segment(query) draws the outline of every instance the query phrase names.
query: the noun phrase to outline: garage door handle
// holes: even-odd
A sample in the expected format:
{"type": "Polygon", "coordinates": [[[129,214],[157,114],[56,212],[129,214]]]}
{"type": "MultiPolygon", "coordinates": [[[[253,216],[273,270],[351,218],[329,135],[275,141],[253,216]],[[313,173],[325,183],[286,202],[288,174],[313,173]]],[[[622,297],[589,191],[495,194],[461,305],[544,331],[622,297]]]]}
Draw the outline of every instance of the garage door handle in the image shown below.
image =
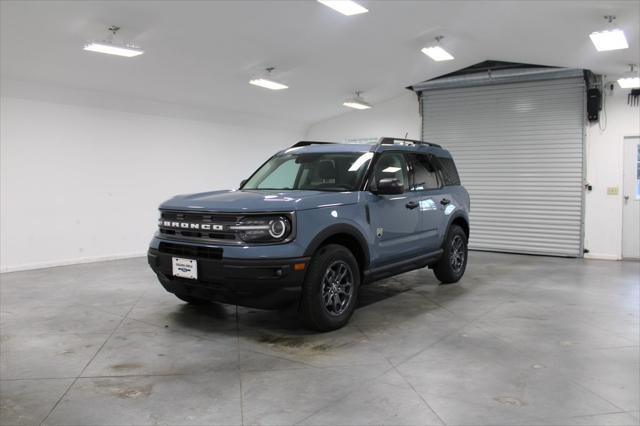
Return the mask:
{"type": "Polygon", "coordinates": [[[411,209],[413,209],[419,206],[419,203],[418,203],[414,201],[411,201],[406,204],[406,208],[411,209]]]}
{"type": "Polygon", "coordinates": [[[445,198],[444,198],[439,202],[443,205],[447,205],[450,204],[450,200],[445,198]]]}

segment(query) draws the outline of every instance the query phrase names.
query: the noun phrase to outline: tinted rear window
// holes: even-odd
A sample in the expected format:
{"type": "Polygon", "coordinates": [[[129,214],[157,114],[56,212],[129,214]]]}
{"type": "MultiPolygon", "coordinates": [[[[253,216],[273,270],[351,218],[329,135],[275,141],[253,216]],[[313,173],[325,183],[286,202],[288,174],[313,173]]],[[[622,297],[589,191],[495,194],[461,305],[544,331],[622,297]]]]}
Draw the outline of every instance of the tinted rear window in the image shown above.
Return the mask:
{"type": "Polygon", "coordinates": [[[447,186],[453,186],[460,185],[460,181],[458,173],[454,162],[452,158],[438,157],[441,164],[444,183],[447,186]]]}

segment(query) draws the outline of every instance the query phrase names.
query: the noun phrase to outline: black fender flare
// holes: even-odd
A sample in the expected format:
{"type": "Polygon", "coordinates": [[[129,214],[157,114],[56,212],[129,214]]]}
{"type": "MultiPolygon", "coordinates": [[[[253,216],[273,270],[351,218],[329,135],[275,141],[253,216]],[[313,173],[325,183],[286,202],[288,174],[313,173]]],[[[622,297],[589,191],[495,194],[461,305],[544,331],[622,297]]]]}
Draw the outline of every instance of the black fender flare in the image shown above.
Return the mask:
{"type": "Polygon", "coordinates": [[[453,223],[456,219],[461,218],[466,223],[467,229],[467,238],[471,237],[470,236],[470,223],[469,219],[467,215],[461,211],[455,211],[451,216],[448,221],[446,233],[445,234],[445,239],[449,232],[449,230],[453,223]]]}
{"type": "Polygon", "coordinates": [[[346,224],[334,224],[322,230],[311,240],[304,253],[305,256],[312,256],[322,243],[332,236],[340,234],[346,234],[354,238],[358,243],[364,256],[365,269],[366,267],[367,269],[370,261],[369,247],[366,239],[360,231],[354,226],[346,224]]]}

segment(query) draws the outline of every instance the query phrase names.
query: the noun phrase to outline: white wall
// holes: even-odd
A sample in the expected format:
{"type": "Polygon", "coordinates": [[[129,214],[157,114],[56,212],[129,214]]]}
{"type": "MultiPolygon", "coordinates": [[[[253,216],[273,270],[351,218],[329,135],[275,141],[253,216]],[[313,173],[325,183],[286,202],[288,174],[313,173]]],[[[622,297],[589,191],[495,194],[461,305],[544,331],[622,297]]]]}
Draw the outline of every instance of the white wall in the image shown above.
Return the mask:
{"type": "MultiPolygon", "coordinates": [[[[612,96],[608,96],[606,101],[607,125],[605,130],[601,132],[597,125],[589,125],[586,130],[587,181],[593,185],[593,191],[586,194],[585,205],[585,247],[591,251],[586,257],[606,259],[620,259],[622,243],[622,197],[623,181],[622,158],[624,136],[640,135],[640,116],[638,107],[627,106],[627,92],[616,88],[612,96]],[[607,195],[607,189],[610,185],[619,187],[619,195],[607,195]]],[[[408,131],[410,136],[420,138],[421,119],[418,112],[418,102],[415,95],[409,93],[395,99],[375,105],[371,110],[351,112],[316,124],[310,128],[306,138],[321,140],[341,140],[345,138],[363,138],[377,136],[402,136],[408,131]]]]}
{"type": "Polygon", "coordinates": [[[600,130],[599,124],[589,125],[587,129],[587,180],[593,187],[592,191],[586,193],[585,224],[585,247],[591,251],[585,257],[608,259],[620,259],[622,255],[622,218],[623,196],[623,140],[625,136],[640,135],[640,108],[627,105],[627,98],[628,90],[620,90],[616,84],[613,95],[607,95],[605,104],[607,121],[605,131],[600,130]],[[607,187],[618,187],[618,195],[607,195],[607,187]]]}
{"type": "Polygon", "coordinates": [[[310,140],[344,141],[348,139],[365,138],[378,138],[383,136],[398,137],[404,137],[408,132],[408,138],[420,138],[421,121],[418,107],[417,96],[412,92],[408,91],[401,96],[375,105],[371,110],[353,110],[339,116],[315,124],[309,128],[306,138],[310,140]]]}
{"type": "MultiPolygon", "coordinates": [[[[302,127],[277,130],[275,126],[249,127],[247,117],[234,118],[227,115],[207,121],[171,117],[176,109],[170,114],[152,115],[74,104],[35,100],[36,93],[25,93],[30,99],[8,96],[15,93],[4,86],[0,106],[0,195],[0,270],[6,271],[143,254],[156,227],[158,204],[172,195],[216,189],[234,188],[272,153],[301,139],[304,133],[302,127]]],[[[255,118],[255,123],[268,123],[267,119],[255,118]]],[[[132,101],[121,109],[131,109],[132,101]]]]}
{"type": "MultiPolygon", "coordinates": [[[[88,96],[67,90],[3,84],[0,103],[0,270],[5,271],[143,254],[155,227],[158,203],[174,194],[234,187],[273,152],[303,137],[303,128],[258,117],[249,117],[230,112],[195,111],[143,101],[127,101],[108,95],[88,96]],[[53,98],[67,103],[53,103],[53,98]]],[[[622,219],[622,157],[624,136],[640,134],[639,108],[626,105],[626,93],[617,89],[607,100],[607,129],[601,132],[596,124],[587,127],[587,177],[594,190],[586,195],[586,224],[585,247],[590,250],[590,257],[617,259],[621,257],[622,219]],[[607,186],[619,186],[618,196],[606,195],[607,186]]],[[[309,139],[342,141],[346,139],[397,136],[420,137],[420,120],[416,95],[408,92],[400,97],[378,104],[371,110],[349,112],[311,126],[305,136],[309,139]]]]}

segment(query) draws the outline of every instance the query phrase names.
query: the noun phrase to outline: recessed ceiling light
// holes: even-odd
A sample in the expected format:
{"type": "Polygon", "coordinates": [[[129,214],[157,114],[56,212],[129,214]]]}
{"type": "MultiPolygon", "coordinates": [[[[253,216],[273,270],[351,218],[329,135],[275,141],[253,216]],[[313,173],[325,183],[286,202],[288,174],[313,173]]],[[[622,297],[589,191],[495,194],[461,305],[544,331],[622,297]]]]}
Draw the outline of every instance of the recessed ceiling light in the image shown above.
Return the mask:
{"type": "Polygon", "coordinates": [[[597,51],[608,51],[613,50],[628,49],[628,44],[626,38],[623,31],[619,29],[615,29],[610,31],[594,32],[589,35],[597,51]]]}
{"type": "Polygon", "coordinates": [[[335,10],[347,16],[357,15],[358,14],[367,13],[368,9],[353,1],[349,0],[317,0],[318,2],[335,10]]]}
{"type": "Polygon", "coordinates": [[[112,26],[108,28],[112,33],[108,40],[88,43],[84,46],[83,50],[101,53],[126,57],[135,57],[143,54],[144,50],[136,46],[128,44],[119,44],[114,42],[113,39],[120,27],[112,26]]]}
{"type": "Polygon", "coordinates": [[[264,77],[255,78],[250,80],[249,83],[250,84],[272,90],[279,90],[288,89],[289,87],[282,83],[275,81],[271,78],[271,72],[276,68],[272,67],[266,68],[267,75],[264,77]]]}
{"type": "Polygon", "coordinates": [[[428,56],[435,61],[444,61],[453,60],[454,58],[452,55],[439,45],[440,41],[445,37],[441,36],[435,37],[436,45],[429,47],[421,48],[421,52],[428,56]]]}
{"type": "Polygon", "coordinates": [[[640,88],[640,78],[637,72],[634,72],[635,65],[630,64],[630,71],[626,72],[621,78],[617,80],[619,86],[623,89],[629,89],[640,88]]]}
{"type": "Polygon", "coordinates": [[[618,83],[621,88],[625,89],[640,88],[640,77],[630,77],[626,78],[621,78],[617,80],[618,83]]]}
{"type": "MultiPolygon", "coordinates": [[[[612,29],[603,31],[590,33],[590,37],[597,51],[605,51],[625,49],[629,48],[624,32],[619,29],[612,29]]],[[[612,24],[616,16],[608,15],[604,18],[608,20],[609,24],[612,24]]]]}
{"type": "Polygon", "coordinates": [[[360,110],[363,110],[372,108],[372,107],[369,103],[365,102],[363,98],[360,96],[361,92],[357,91],[355,97],[343,102],[343,106],[344,106],[360,110]]]}

